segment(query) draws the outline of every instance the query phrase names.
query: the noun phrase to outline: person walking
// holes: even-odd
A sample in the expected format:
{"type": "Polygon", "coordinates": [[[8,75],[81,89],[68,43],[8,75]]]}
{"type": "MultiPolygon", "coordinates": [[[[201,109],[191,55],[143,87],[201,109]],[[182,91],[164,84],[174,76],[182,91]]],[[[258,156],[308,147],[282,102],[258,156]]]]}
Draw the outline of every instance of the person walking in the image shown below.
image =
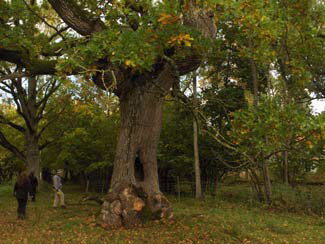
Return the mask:
{"type": "Polygon", "coordinates": [[[30,196],[31,196],[33,202],[37,201],[36,200],[36,190],[37,192],[38,183],[37,176],[36,178],[33,171],[32,171],[29,176],[29,178],[31,186],[30,196]]]}
{"type": "Polygon", "coordinates": [[[26,171],[22,171],[18,177],[17,181],[15,184],[13,193],[16,198],[18,202],[17,215],[18,213],[18,219],[25,219],[26,217],[26,209],[28,197],[28,193],[31,191],[31,187],[29,179],[27,175],[26,171]]]}
{"type": "Polygon", "coordinates": [[[59,169],[53,177],[53,187],[55,192],[54,199],[53,207],[58,207],[59,205],[63,208],[65,208],[65,201],[64,194],[62,190],[62,181],[61,177],[63,177],[63,170],[61,169],[59,169]]]}

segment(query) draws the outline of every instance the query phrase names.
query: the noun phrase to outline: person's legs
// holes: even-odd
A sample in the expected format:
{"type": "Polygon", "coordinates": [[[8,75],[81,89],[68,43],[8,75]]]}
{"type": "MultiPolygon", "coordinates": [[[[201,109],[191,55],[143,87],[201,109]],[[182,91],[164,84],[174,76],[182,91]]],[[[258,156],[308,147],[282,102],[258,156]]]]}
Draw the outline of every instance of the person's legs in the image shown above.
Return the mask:
{"type": "Polygon", "coordinates": [[[53,207],[58,207],[60,199],[59,200],[60,196],[59,198],[59,193],[56,191],[54,194],[54,200],[53,207]]]}
{"type": "Polygon", "coordinates": [[[18,207],[17,208],[17,213],[18,219],[21,219],[21,199],[17,198],[18,207]]]}
{"type": "Polygon", "coordinates": [[[18,207],[17,211],[18,217],[19,219],[23,219],[25,218],[26,208],[27,203],[27,199],[21,199],[19,198],[17,199],[18,203],[18,207]]]}
{"type": "Polygon", "coordinates": [[[36,200],[36,189],[34,188],[31,194],[30,193],[32,201],[35,202],[36,200]]]}
{"type": "Polygon", "coordinates": [[[65,207],[65,199],[64,194],[61,190],[58,192],[60,200],[60,205],[61,207],[65,207]]]}
{"type": "Polygon", "coordinates": [[[27,200],[29,199],[25,198],[27,199],[22,199],[22,204],[21,209],[22,213],[21,211],[22,217],[24,220],[26,217],[26,212],[27,200]]]}

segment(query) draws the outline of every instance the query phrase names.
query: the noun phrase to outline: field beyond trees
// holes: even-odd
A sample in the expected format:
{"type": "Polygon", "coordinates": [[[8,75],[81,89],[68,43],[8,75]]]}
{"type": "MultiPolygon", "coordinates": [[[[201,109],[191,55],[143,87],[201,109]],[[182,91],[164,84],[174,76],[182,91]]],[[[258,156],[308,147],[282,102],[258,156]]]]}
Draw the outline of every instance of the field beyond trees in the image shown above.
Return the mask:
{"type": "Polygon", "coordinates": [[[207,197],[200,201],[189,198],[181,198],[179,202],[175,197],[169,195],[174,207],[174,218],[170,220],[151,221],[131,230],[123,228],[111,230],[105,230],[95,224],[95,213],[100,211],[100,206],[93,202],[80,202],[84,194],[77,185],[65,185],[67,204],[67,209],[56,209],[52,207],[53,193],[49,185],[44,183],[35,203],[29,201],[27,208],[27,220],[17,220],[16,209],[17,205],[16,200],[12,195],[12,185],[0,186],[0,234],[1,238],[0,243],[49,243],[296,243],[304,243],[308,244],[325,242],[325,221],[323,217],[312,214],[306,214],[302,212],[292,213],[255,202],[250,202],[237,199],[240,204],[230,197],[239,193],[241,185],[227,189],[227,194],[223,193],[223,197],[219,196],[215,198],[207,197]],[[230,189],[237,189],[236,191],[230,192],[230,189]]]}

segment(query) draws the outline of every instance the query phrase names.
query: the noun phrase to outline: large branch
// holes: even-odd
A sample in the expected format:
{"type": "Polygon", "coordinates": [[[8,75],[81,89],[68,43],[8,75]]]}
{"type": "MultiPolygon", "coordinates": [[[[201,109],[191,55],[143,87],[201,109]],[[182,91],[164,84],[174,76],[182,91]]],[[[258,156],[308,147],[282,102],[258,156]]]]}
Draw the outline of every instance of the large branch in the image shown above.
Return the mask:
{"type": "Polygon", "coordinates": [[[0,132],[0,145],[9,150],[10,151],[20,159],[23,161],[25,161],[25,157],[23,153],[17,148],[10,143],[6,138],[2,132],[0,132]]]}
{"type": "Polygon", "coordinates": [[[10,121],[5,118],[4,116],[0,115],[0,124],[6,124],[19,131],[20,132],[26,133],[25,132],[25,128],[10,121]]]}
{"type": "Polygon", "coordinates": [[[58,61],[54,60],[37,59],[35,58],[31,59],[27,57],[21,51],[15,50],[10,50],[3,48],[0,47],[0,61],[6,61],[19,66],[22,67],[26,68],[26,73],[18,72],[0,77],[0,81],[11,79],[20,78],[29,76],[42,75],[50,75],[55,74],[56,70],[55,67],[58,61]]]}
{"type": "Polygon", "coordinates": [[[78,33],[81,35],[86,36],[90,35],[95,32],[99,32],[103,30],[105,26],[103,22],[97,17],[93,16],[88,12],[80,7],[75,1],[71,0],[47,0],[51,5],[64,22],[78,33]]]}
{"type": "Polygon", "coordinates": [[[42,119],[43,117],[43,113],[47,104],[48,101],[51,96],[57,91],[61,84],[62,83],[57,84],[56,80],[55,80],[51,82],[45,87],[45,91],[43,97],[36,105],[38,107],[37,118],[38,121],[42,119]]]}
{"type": "Polygon", "coordinates": [[[1,61],[5,61],[19,65],[21,65],[23,64],[22,55],[20,51],[14,51],[1,48],[0,49],[0,59],[1,61]]]}
{"type": "Polygon", "coordinates": [[[7,80],[10,80],[20,78],[27,76],[27,74],[25,73],[20,72],[16,72],[16,73],[7,74],[7,75],[0,76],[0,82],[7,80]]]}

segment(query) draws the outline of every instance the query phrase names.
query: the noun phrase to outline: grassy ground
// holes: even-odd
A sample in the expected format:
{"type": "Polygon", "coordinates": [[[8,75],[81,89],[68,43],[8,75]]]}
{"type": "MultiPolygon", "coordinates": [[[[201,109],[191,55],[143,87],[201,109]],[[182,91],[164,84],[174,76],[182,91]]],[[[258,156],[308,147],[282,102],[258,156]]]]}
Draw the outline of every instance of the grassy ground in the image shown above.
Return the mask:
{"type": "Polygon", "coordinates": [[[18,220],[16,214],[17,203],[12,194],[12,186],[0,186],[0,243],[296,243],[325,243],[325,220],[319,216],[296,214],[283,211],[279,212],[262,206],[248,206],[247,204],[233,203],[223,200],[217,200],[210,198],[200,201],[183,198],[179,203],[175,198],[169,197],[174,206],[175,218],[167,221],[153,221],[133,230],[121,229],[107,231],[95,226],[95,214],[101,209],[95,203],[79,204],[82,194],[78,188],[74,186],[64,187],[67,201],[67,209],[55,209],[51,207],[53,198],[53,194],[50,189],[45,189],[37,195],[37,203],[29,202],[27,208],[27,220],[18,220]]]}

